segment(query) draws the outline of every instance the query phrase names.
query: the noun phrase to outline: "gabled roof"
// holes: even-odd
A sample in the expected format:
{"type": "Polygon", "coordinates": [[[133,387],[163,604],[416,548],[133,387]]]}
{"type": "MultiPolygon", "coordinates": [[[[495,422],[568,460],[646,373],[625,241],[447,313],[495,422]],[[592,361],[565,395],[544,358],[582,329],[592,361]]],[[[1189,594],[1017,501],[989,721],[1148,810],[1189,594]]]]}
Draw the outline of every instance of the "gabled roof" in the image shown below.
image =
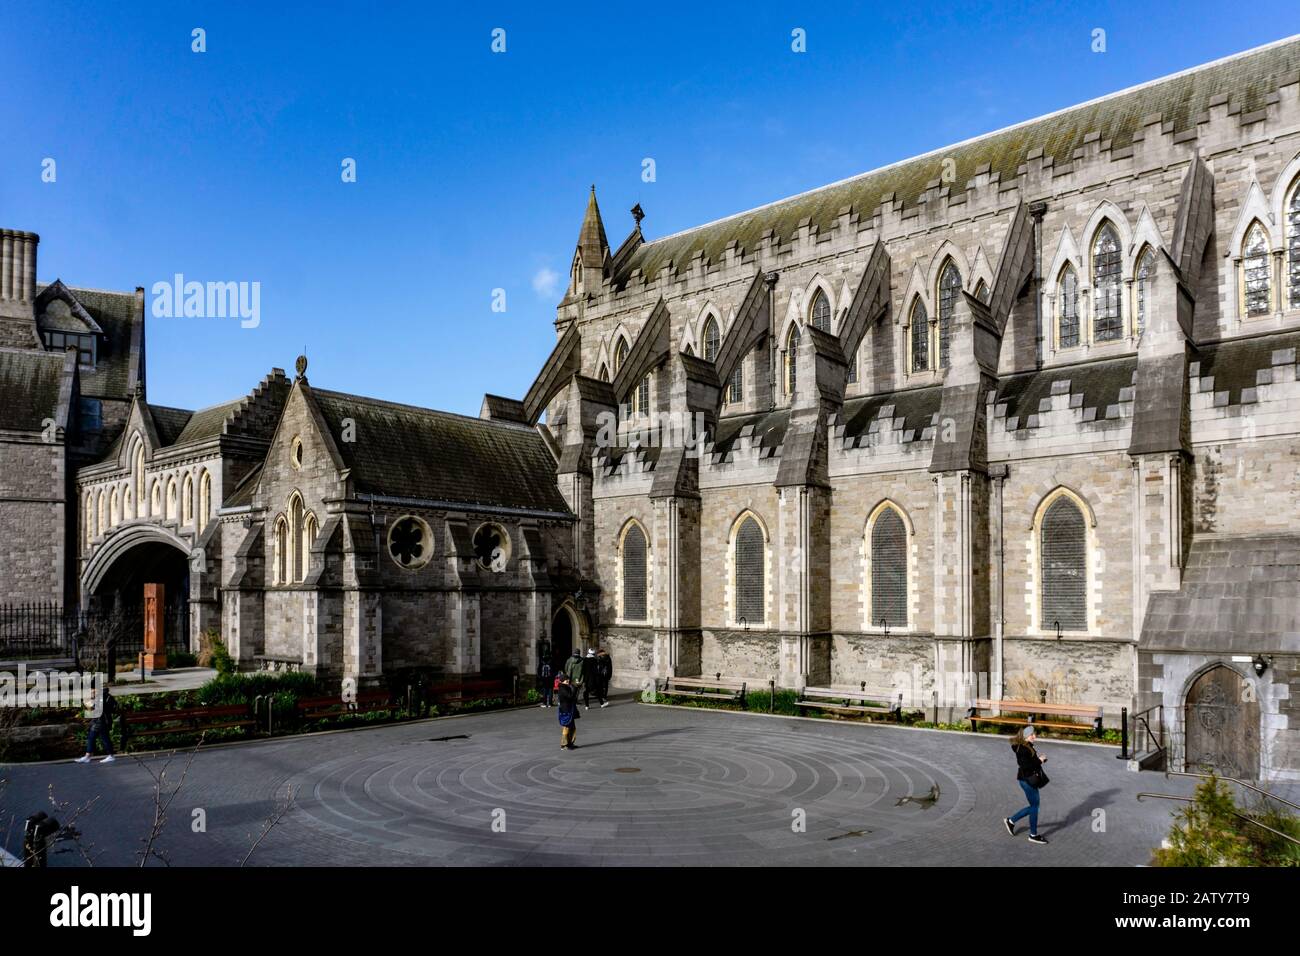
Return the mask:
{"type": "Polygon", "coordinates": [[[311,394],[359,493],[460,504],[468,508],[507,508],[551,512],[567,518],[571,513],[556,484],[556,465],[537,431],[519,424],[491,421],[313,388],[311,394]],[[345,420],[352,421],[345,441],[345,420]]]}
{"type": "MultiPolygon", "coordinates": [[[[141,304],[134,292],[117,292],[65,287],[103,333],[97,347],[96,366],[92,369],[82,369],[80,376],[80,392],[83,397],[129,400],[134,390],[132,375],[132,345],[143,341],[143,314],[141,304]]],[[[38,296],[46,291],[51,286],[38,286],[38,296]]]]}
{"type": "Polygon", "coordinates": [[[680,268],[698,252],[715,261],[732,240],[750,251],[769,229],[777,239],[788,240],[805,218],[822,231],[828,230],[841,211],[851,206],[863,217],[872,215],[885,196],[912,205],[928,189],[939,185],[942,159],[955,162],[955,184],[958,189],[982,171],[998,176],[1003,184],[1011,181],[1035,149],[1058,165],[1069,162],[1087,137],[1094,134],[1114,148],[1126,147],[1154,114],[1176,133],[1193,128],[1214,101],[1225,98],[1233,112],[1249,113],[1263,108],[1283,81],[1293,81],[1300,66],[1300,37],[1295,37],[1154,81],[794,196],[641,245],[622,265],[614,281],[619,285],[638,267],[648,281],[670,261],[680,268]]]}
{"type": "Polygon", "coordinates": [[[220,436],[227,420],[245,402],[242,398],[195,411],[190,416],[182,429],[171,444],[179,444],[203,440],[220,436]]]}
{"type": "Polygon", "coordinates": [[[190,420],[195,413],[189,410],[153,405],[147,405],[152,416],[159,441],[162,446],[174,445],[190,420]]]}
{"type": "Polygon", "coordinates": [[[62,384],[66,353],[24,349],[0,348],[0,429],[7,429],[38,432],[43,430],[45,419],[56,418],[62,384]]]}

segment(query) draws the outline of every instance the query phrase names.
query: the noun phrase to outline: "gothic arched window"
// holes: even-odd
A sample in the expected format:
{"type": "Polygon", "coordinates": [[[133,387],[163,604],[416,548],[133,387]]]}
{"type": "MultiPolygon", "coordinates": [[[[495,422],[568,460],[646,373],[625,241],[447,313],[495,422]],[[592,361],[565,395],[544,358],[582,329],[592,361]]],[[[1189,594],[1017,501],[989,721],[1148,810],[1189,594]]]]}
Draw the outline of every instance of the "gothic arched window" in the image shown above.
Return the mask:
{"type": "Polygon", "coordinates": [[[1121,244],[1114,227],[1107,221],[1098,231],[1092,246],[1093,326],[1093,340],[1098,341],[1108,341],[1120,339],[1123,335],[1121,260],[1121,244]]]}
{"type": "Polygon", "coordinates": [[[622,579],[622,620],[642,623],[647,620],[647,543],[645,535],[639,524],[632,522],[625,530],[620,548],[622,579]]]}
{"type": "Polygon", "coordinates": [[[766,540],[762,528],[753,516],[749,515],[744,518],[737,529],[734,540],[734,592],[735,622],[750,625],[763,624],[765,611],[765,570],[766,540]]]}
{"type": "Polygon", "coordinates": [[[1288,260],[1286,284],[1288,289],[1289,303],[1291,309],[1300,308],[1300,178],[1293,185],[1290,200],[1285,211],[1285,232],[1288,260]]]}
{"type": "Polygon", "coordinates": [[[870,568],[871,624],[906,628],[908,624],[908,538],[906,525],[897,509],[889,504],[880,509],[870,528],[870,568]]]}
{"type": "Polygon", "coordinates": [[[929,324],[927,311],[922,300],[918,297],[915,301],[911,311],[909,323],[911,367],[913,372],[929,370],[929,324]]]}
{"type": "Polygon", "coordinates": [[[829,301],[822,290],[818,289],[814,294],[809,312],[809,320],[812,325],[822,331],[830,333],[831,327],[831,309],[829,301]]]}
{"type": "Polygon", "coordinates": [[[1242,249],[1242,264],[1244,297],[1243,301],[1245,316],[1252,317],[1267,315],[1271,310],[1271,270],[1269,241],[1267,235],[1259,222],[1255,222],[1247,232],[1242,249]]]}
{"type": "Polygon", "coordinates": [[[717,359],[720,342],[719,329],[717,323],[711,315],[705,322],[703,337],[703,358],[714,363],[717,359]]]}
{"type": "Polygon", "coordinates": [[[1146,324],[1146,315],[1148,300],[1149,282],[1155,271],[1155,255],[1152,249],[1148,244],[1139,257],[1135,278],[1136,289],[1135,294],[1136,299],[1135,318],[1135,334],[1141,334],[1146,324]]]}
{"type": "Polygon", "coordinates": [[[1045,630],[1059,629],[1074,631],[1087,631],[1087,571],[1086,566],[1087,544],[1086,520],[1080,507],[1067,494],[1061,494],[1052,501],[1043,514],[1039,533],[1041,572],[1041,627],[1045,630]]]}
{"type": "Polygon", "coordinates": [[[194,518],[194,492],[192,475],[186,474],[182,485],[181,506],[182,525],[192,525],[194,518]]]}
{"type": "Polygon", "coordinates": [[[727,403],[738,403],[744,400],[744,363],[747,356],[742,356],[736,363],[731,374],[725,399],[727,403]]]}
{"type": "Polygon", "coordinates": [[[801,337],[798,323],[792,323],[786,342],[786,387],[787,393],[791,398],[795,395],[797,383],[797,358],[801,337]]]}
{"type": "Polygon", "coordinates": [[[946,368],[949,364],[949,352],[951,335],[957,303],[962,287],[962,279],[959,271],[950,258],[945,265],[940,275],[938,290],[938,338],[939,368],[946,368]]]}
{"type": "Polygon", "coordinates": [[[620,337],[616,346],[614,356],[614,375],[616,376],[621,369],[623,364],[627,357],[629,351],[629,347],[626,339],[620,337]]]}
{"type": "Polygon", "coordinates": [[[987,305],[991,303],[991,290],[982,278],[977,283],[974,293],[975,297],[987,305]]]}
{"type": "Polygon", "coordinates": [[[280,585],[288,583],[288,554],[289,550],[288,531],[288,525],[284,516],[279,516],[275,522],[273,557],[273,584],[280,585]]]}
{"type": "Polygon", "coordinates": [[[1078,307],[1079,293],[1077,274],[1073,266],[1067,264],[1062,271],[1058,284],[1057,307],[1058,324],[1057,349],[1074,347],[1080,345],[1080,327],[1078,307]]]}
{"type": "Polygon", "coordinates": [[[302,571],[300,580],[305,580],[310,558],[311,547],[315,540],[318,530],[317,520],[313,513],[309,513],[304,517],[301,547],[301,563],[302,571]]]}
{"type": "Polygon", "coordinates": [[[288,521],[287,557],[286,564],[288,581],[300,582],[304,579],[305,569],[302,564],[299,542],[303,526],[303,515],[304,509],[301,497],[295,492],[291,497],[289,504],[288,521]]]}
{"type": "Polygon", "coordinates": [[[212,517],[211,496],[212,487],[211,474],[204,469],[200,482],[199,499],[199,525],[198,530],[202,532],[212,517]]]}

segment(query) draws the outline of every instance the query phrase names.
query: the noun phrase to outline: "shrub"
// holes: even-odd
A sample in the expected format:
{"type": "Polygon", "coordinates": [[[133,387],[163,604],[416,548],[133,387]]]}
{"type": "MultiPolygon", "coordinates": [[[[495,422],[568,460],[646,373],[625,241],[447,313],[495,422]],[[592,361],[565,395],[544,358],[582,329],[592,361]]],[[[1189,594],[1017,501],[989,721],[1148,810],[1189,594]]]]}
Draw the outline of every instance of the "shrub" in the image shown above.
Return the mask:
{"type": "Polygon", "coordinates": [[[1154,866],[1175,867],[1241,866],[1300,866],[1300,846],[1242,818],[1241,814],[1271,828],[1300,840],[1300,819],[1277,807],[1262,803],[1251,811],[1237,805],[1229,785],[1212,776],[1197,786],[1193,801],[1176,812],[1175,822],[1163,847],[1155,851],[1152,862],[1154,866]]]}
{"type": "Polygon", "coordinates": [[[318,692],[317,683],[313,675],[294,672],[256,672],[240,674],[236,673],[219,674],[193,692],[196,706],[212,706],[252,702],[258,695],[276,694],[278,706],[281,702],[291,708],[300,697],[313,696],[318,692]]]}

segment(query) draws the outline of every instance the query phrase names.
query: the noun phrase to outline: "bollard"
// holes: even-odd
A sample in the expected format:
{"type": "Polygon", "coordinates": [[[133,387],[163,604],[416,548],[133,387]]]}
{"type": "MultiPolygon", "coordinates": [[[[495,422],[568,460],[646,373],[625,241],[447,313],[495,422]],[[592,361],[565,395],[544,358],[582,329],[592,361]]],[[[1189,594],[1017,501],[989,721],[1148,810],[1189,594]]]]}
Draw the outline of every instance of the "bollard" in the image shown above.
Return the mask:
{"type": "Polygon", "coordinates": [[[938,699],[937,690],[933,690],[932,693],[933,717],[933,723],[937,725],[938,723],[938,699]]]}
{"type": "Polygon", "coordinates": [[[1129,759],[1128,754],[1128,708],[1123,706],[1121,714],[1121,752],[1116,759],[1129,759]]]}
{"type": "Polygon", "coordinates": [[[769,679],[769,686],[770,693],[769,700],[769,713],[774,713],[775,683],[775,679],[769,679]]]}

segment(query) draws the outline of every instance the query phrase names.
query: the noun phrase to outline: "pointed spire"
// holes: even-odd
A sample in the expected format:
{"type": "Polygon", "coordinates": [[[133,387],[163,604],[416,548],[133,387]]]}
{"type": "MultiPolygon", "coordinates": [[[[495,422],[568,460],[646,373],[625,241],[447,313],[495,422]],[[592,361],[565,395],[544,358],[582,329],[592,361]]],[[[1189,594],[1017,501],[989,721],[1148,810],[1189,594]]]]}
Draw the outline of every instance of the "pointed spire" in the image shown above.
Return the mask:
{"type": "Polygon", "coordinates": [[[595,187],[593,183],[586,209],[578,243],[578,251],[584,268],[603,270],[610,252],[596,197],[595,187]]]}

